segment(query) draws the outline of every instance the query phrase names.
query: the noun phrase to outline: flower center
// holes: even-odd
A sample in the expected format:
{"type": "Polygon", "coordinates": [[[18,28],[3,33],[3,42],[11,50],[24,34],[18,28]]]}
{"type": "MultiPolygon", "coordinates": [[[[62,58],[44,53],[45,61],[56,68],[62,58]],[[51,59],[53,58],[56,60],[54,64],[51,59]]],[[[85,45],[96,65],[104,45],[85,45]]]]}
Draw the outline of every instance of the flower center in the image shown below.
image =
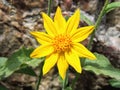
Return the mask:
{"type": "Polygon", "coordinates": [[[69,35],[60,35],[56,36],[53,40],[53,44],[55,51],[59,52],[63,52],[69,50],[71,46],[72,41],[71,40],[69,35]]]}

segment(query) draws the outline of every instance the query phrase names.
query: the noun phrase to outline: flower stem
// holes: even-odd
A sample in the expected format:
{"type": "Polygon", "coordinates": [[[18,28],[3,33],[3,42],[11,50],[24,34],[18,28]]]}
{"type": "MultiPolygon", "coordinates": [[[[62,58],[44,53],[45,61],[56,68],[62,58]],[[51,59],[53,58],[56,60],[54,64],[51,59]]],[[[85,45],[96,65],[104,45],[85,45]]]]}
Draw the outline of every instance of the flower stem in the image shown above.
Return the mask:
{"type": "Polygon", "coordinates": [[[66,86],[68,83],[68,71],[67,69],[65,79],[63,81],[62,90],[65,90],[66,86]]]}
{"type": "Polygon", "coordinates": [[[42,73],[43,75],[42,71],[44,63],[44,60],[42,63],[41,61],[40,72],[37,83],[36,88],[35,90],[39,90],[39,86],[42,78],[42,73]]]}
{"type": "Polygon", "coordinates": [[[81,74],[77,73],[74,75],[76,76],[74,80],[73,79],[71,86],[73,90],[74,88],[74,86],[80,75],[81,74]]]}
{"type": "Polygon", "coordinates": [[[51,10],[51,8],[52,0],[48,0],[48,11],[47,12],[48,16],[50,16],[51,10]]]}
{"type": "Polygon", "coordinates": [[[92,34],[89,42],[87,48],[90,49],[91,49],[91,44],[92,46],[94,35],[95,37],[95,32],[100,24],[101,21],[105,11],[105,9],[109,2],[109,0],[106,0],[104,5],[100,13],[100,15],[99,15],[97,20],[95,24],[95,28],[92,34]]]}

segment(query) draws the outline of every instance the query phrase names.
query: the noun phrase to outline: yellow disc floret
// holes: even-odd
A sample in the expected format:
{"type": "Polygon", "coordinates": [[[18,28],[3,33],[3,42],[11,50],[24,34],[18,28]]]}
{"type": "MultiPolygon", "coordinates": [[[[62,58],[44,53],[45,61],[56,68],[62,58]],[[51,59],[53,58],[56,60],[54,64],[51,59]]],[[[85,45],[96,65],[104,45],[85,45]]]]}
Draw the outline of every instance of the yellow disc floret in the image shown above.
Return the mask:
{"type": "Polygon", "coordinates": [[[55,51],[59,52],[63,52],[69,50],[71,46],[72,41],[71,40],[69,35],[61,35],[61,34],[57,36],[53,39],[53,44],[55,51]]]}

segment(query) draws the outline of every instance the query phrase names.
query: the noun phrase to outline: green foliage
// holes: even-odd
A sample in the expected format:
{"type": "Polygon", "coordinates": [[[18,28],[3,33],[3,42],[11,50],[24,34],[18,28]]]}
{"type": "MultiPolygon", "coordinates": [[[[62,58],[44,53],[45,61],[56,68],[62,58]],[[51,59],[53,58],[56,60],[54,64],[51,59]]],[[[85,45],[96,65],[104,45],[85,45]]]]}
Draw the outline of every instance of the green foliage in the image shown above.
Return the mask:
{"type": "MultiPolygon", "coordinates": [[[[28,74],[32,75],[30,73],[26,73],[30,71],[27,71],[23,70],[26,68],[26,70],[29,70],[25,67],[32,66],[30,67],[34,67],[33,68],[38,66],[44,59],[45,58],[35,59],[30,58],[30,53],[34,50],[32,49],[27,49],[23,47],[24,48],[22,48],[11,55],[8,59],[7,61],[7,58],[0,58],[0,79],[1,79],[5,78],[9,76],[16,71],[21,69],[22,74],[23,72],[27,74],[28,74]]],[[[35,72],[33,75],[34,77],[35,72]]],[[[31,71],[32,73],[34,72],[32,71],[31,71]]]]}
{"type": "MultiPolygon", "coordinates": [[[[63,80],[60,76],[58,77],[61,84],[65,84],[62,86],[64,86],[64,90],[73,90],[71,86],[68,86],[68,82],[68,78],[66,78],[67,80],[63,80]]],[[[68,72],[68,71],[67,70],[67,72],[68,72]]]]}
{"type": "Polygon", "coordinates": [[[7,88],[1,85],[0,86],[0,90],[9,90],[7,88]]]}
{"type": "Polygon", "coordinates": [[[81,20],[85,21],[88,25],[94,25],[94,23],[88,18],[83,14],[81,12],[81,16],[80,14],[81,18],[80,16],[81,20]]]}
{"type": "Polygon", "coordinates": [[[74,90],[70,87],[66,87],[68,88],[65,88],[65,90],[74,90]]]}
{"type": "Polygon", "coordinates": [[[105,9],[105,13],[111,12],[110,11],[120,7],[120,2],[114,2],[109,4],[108,4],[106,8],[105,9]]]}
{"type": "Polygon", "coordinates": [[[112,80],[109,80],[110,85],[117,88],[120,88],[120,80],[114,79],[110,79],[112,80]]]}
{"type": "Polygon", "coordinates": [[[91,71],[98,75],[101,74],[106,75],[112,78],[114,78],[120,80],[120,70],[113,67],[107,58],[103,55],[95,53],[95,54],[97,58],[97,60],[90,60],[86,59],[84,63],[84,67],[83,68],[88,71],[91,71]]]}
{"type": "Polygon", "coordinates": [[[0,68],[2,68],[8,59],[9,58],[4,57],[0,57],[0,68]]]}
{"type": "Polygon", "coordinates": [[[30,67],[27,67],[23,68],[17,71],[17,73],[21,73],[26,74],[33,76],[37,76],[33,69],[30,67]]]}

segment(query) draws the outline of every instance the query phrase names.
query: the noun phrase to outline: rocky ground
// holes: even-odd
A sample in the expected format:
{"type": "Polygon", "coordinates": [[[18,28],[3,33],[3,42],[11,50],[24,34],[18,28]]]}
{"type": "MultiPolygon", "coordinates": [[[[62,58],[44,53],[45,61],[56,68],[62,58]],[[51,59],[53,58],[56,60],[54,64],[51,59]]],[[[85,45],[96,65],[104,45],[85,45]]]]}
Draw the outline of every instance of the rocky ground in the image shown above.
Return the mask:
{"type": "MultiPolygon", "coordinates": [[[[40,13],[41,12],[47,12],[47,1],[49,0],[0,0],[0,56],[4,56],[6,57],[10,56],[10,55],[21,47],[23,46],[28,47],[37,47],[38,45],[34,38],[29,34],[30,31],[34,31],[36,30],[40,31],[44,30],[42,20],[40,13]]],[[[113,11],[104,16],[104,20],[103,20],[99,29],[97,30],[93,45],[93,47],[92,51],[98,52],[103,54],[108,57],[111,62],[115,67],[120,68],[120,9],[117,9],[113,11]]],[[[80,8],[82,12],[94,22],[96,20],[100,7],[101,9],[104,2],[104,0],[53,0],[51,17],[53,16],[57,6],[60,5],[63,11],[64,16],[65,15],[69,15],[74,12],[75,8],[80,8]]],[[[112,88],[112,87],[108,85],[107,78],[101,75],[99,76],[94,75],[94,74],[89,72],[83,71],[83,73],[76,83],[75,90],[120,90],[118,89],[112,88]]],[[[0,81],[0,85],[1,84],[5,86],[11,90],[31,90],[35,87],[35,83],[37,79],[34,77],[18,74],[16,73],[2,81],[0,81]]],[[[42,82],[40,86],[40,90],[61,90],[61,84],[59,81],[57,71],[53,69],[50,73],[49,73],[43,77],[42,82]]],[[[74,72],[71,71],[70,76],[69,74],[70,80],[71,81],[74,77],[74,72]]],[[[86,25],[82,20],[80,26],[86,25]]],[[[111,2],[116,1],[120,1],[120,0],[110,0],[111,2]]],[[[38,68],[36,68],[36,72],[38,72],[38,68]]]]}

